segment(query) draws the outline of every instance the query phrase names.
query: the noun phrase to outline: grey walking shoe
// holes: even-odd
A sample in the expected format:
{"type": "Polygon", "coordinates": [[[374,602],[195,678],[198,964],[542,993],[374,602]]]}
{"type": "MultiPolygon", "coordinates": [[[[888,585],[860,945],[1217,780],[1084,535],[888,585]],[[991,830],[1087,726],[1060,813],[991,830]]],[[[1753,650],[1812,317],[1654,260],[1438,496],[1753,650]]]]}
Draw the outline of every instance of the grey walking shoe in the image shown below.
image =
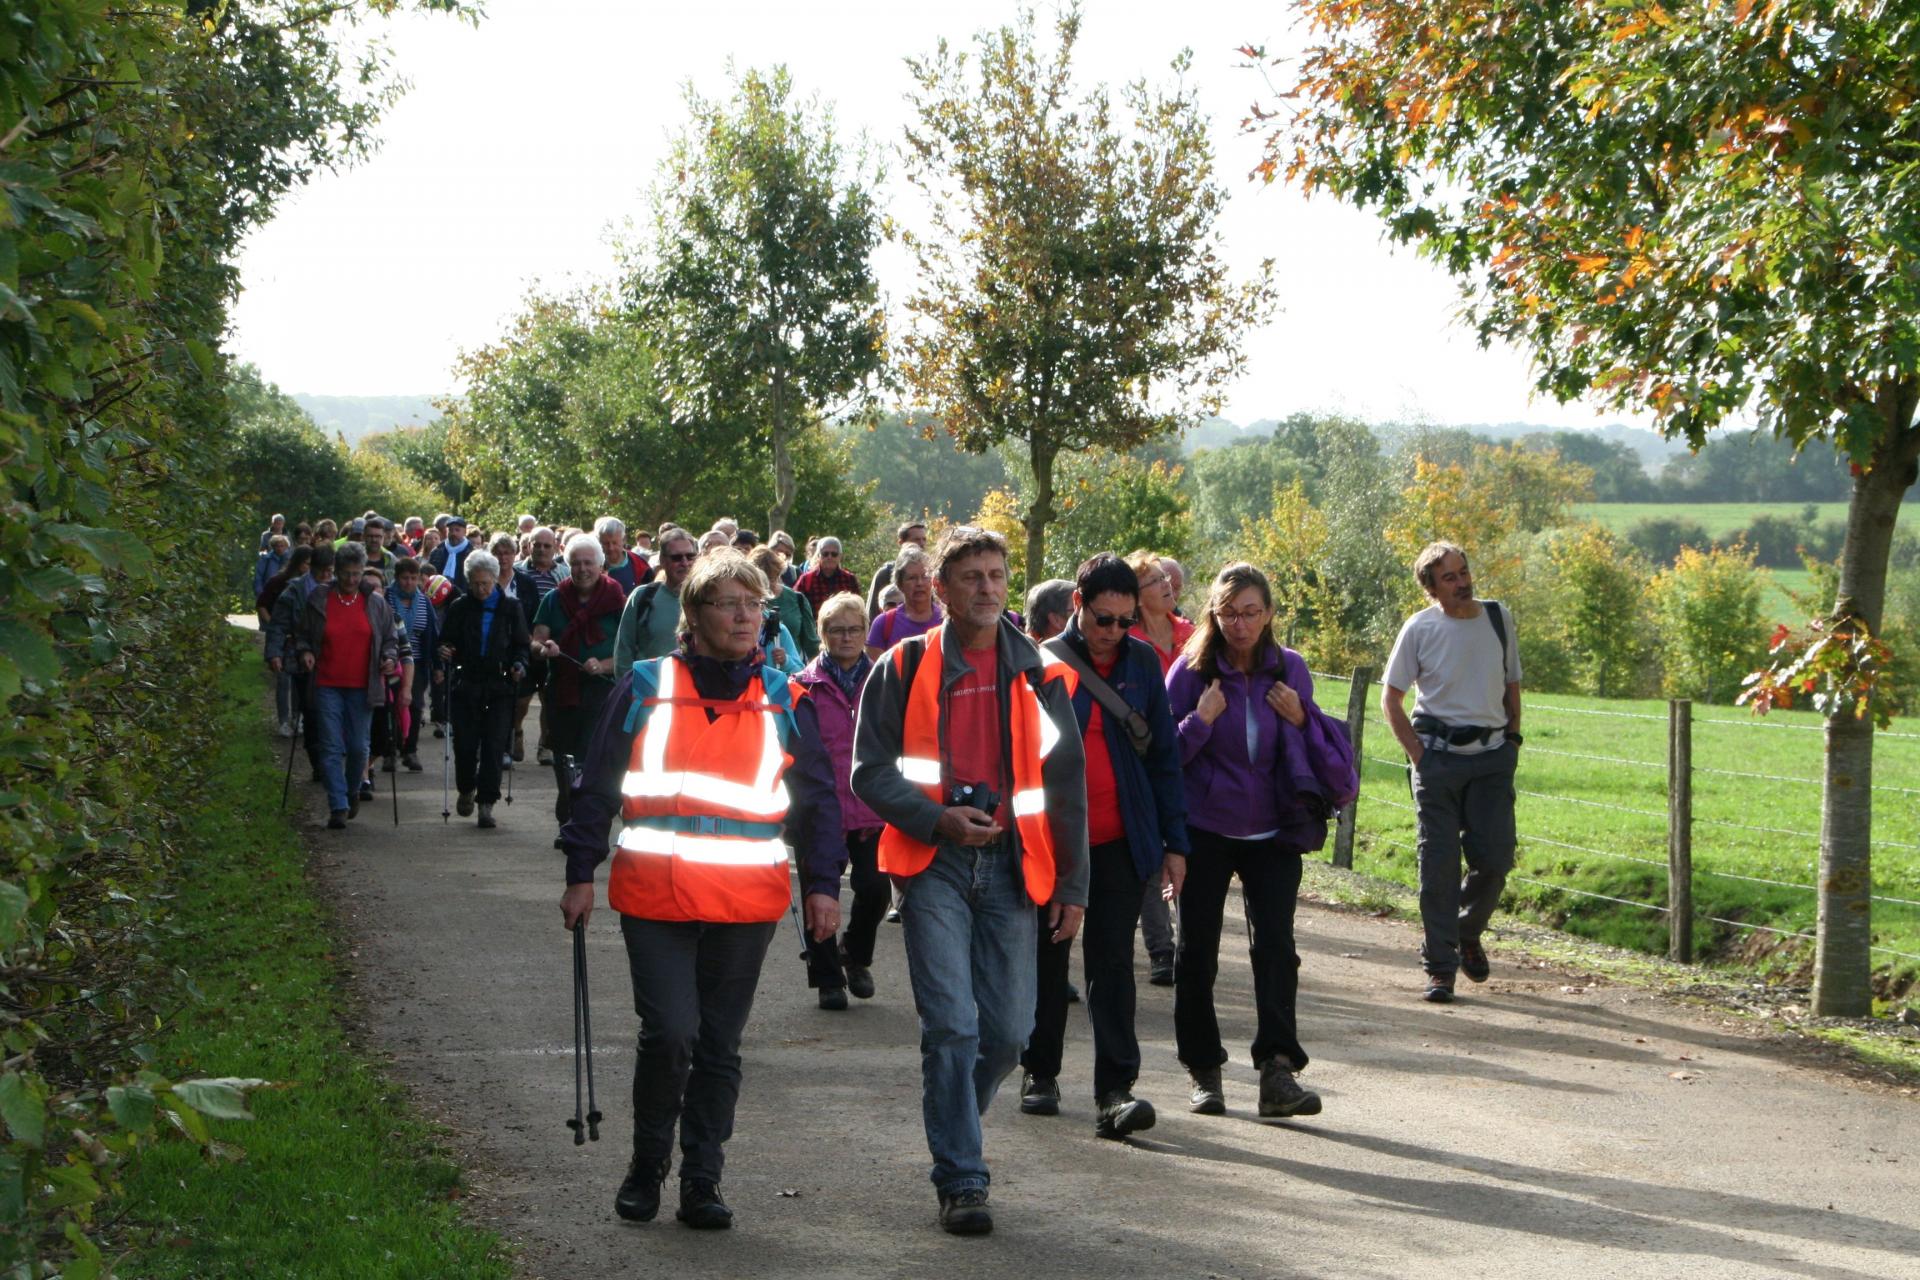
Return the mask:
{"type": "Polygon", "coordinates": [[[1320,1096],[1298,1085],[1292,1070],[1277,1056],[1262,1063],[1258,1112],[1260,1116],[1269,1118],[1319,1114],[1323,1108],[1320,1096]]]}
{"type": "Polygon", "coordinates": [[[489,803],[482,803],[478,807],[477,827],[483,829],[492,829],[496,827],[496,821],[493,816],[493,805],[489,803]]]}
{"type": "Polygon", "coordinates": [[[1193,1114],[1206,1115],[1221,1115],[1226,1111],[1220,1067],[1203,1069],[1189,1069],[1191,1087],[1190,1096],[1190,1110],[1193,1114]]]}
{"type": "Polygon", "coordinates": [[[988,1204],[988,1193],[986,1189],[968,1187],[950,1193],[943,1191],[938,1193],[940,1226],[950,1234],[962,1235],[985,1234],[992,1232],[993,1223],[988,1204]]]}

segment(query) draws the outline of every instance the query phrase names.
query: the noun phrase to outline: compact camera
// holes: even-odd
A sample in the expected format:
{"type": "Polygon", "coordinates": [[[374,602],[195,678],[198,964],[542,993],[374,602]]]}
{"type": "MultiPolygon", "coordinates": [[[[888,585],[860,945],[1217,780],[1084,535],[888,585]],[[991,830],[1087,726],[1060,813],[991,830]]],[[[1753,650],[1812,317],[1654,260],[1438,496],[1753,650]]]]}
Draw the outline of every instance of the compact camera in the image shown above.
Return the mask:
{"type": "Polygon", "coordinates": [[[955,783],[948,788],[948,806],[969,806],[979,810],[991,818],[995,812],[1002,797],[990,786],[983,783],[955,783]]]}

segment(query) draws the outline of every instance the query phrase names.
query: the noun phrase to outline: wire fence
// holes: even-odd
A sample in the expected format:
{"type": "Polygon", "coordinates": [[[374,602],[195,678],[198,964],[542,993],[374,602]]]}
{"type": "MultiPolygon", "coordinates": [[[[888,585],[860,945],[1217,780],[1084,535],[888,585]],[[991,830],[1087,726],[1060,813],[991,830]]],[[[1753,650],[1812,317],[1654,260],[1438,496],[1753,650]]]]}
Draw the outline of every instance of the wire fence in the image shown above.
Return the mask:
{"type": "MultiPolygon", "coordinates": [[[[1797,853],[1811,878],[1818,878],[1820,831],[1790,824],[1796,811],[1819,812],[1821,788],[1823,760],[1814,741],[1746,736],[1745,729],[1820,734],[1822,725],[1685,712],[1681,809],[1675,813],[1674,709],[1667,714],[1565,705],[1534,698],[1524,708],[1529,738],[1522,758],[1547,757],[1572,783],[1561,789],[1517,786],[1521,851],[1554,856],[1543,869],[1537,856],[1508,877],[1563,899],[1563,907],[1587,900],[1664,915],[1676,937],[1675,903],[1685,904],[1691,926],[1712,925],[1795,940],[1815,939],[1805,928],[1786,927],[1817,902],[1818,885],[1789,877],[1797,853]],[[1647,868],[1667,882],[1667,904],[1542,877],[1593,865],[1594,861],[1647,868]],[[1781,907],[1782,899],[1742,898],[1731,885],[1792,894],[1795,907],[1781,907]],[[1707,893],[1709,906],[1691,907],[1695,881],[1720,882],[1730,888],[1707,893]],[[1667,760],[1637,756],[1656,725],[1667,760]],[[1727,908],[1775,913],[1775,923],[1739,918],[1727,908]],[[1807,776],[1788,772],[1803,758],[1816,767],[1807,776]],[[1636,794],[1666,802],[1667,808],[1629,802],[1636,794]],[[1675,876],[1685,877],[1684,893],[1676,893],[1675,876]],[[1697,749],[1714,764],[1693,759],[1697,749]]],[[[1415,813],[1404,757],[1362,752],[1363,797],[1341,820],[1334,843],[1334,862],[1350,866],[1356,841],[1363,833],[1367,850],[1415,852],[1388,835],[1405,833],[1415,813]],[[1368,822],[1357,815],[1374,805],[1405,817],[1368,822]]],[[[1920,897],[1877,891],[1868,895],[1875,909],[1893,912],[1871,947],[1875,955],[1920,962],[1920,919],[1905,909],[1920,908],[1920,897]]],[[[1348,676],[1315,671],[1324,706],[1339,685],[1349,693],[1348,732],[1363,745],[1373,671],[1364,667],[1348,676]]],[[[1874,781],[1867,790],[1889,799],[1876,807],[1875,820],[1916,831],[1914,807],[1896,798],[1920,795],[1920,787],[1874,781]]],[[[1896,839],[1883,834],[1869,840],[1873,849],[1920,854],[1920,839],[1896,839]]],[[[1875,740],[1920,741],[1920,733],[1880,731],[1875,740]]],[[[1920,869],[1895,855],[1896,869],[1912,879],[1920,869]]],[[[1897,873],[1884,888],[1902,887],[1897,873]]]]}

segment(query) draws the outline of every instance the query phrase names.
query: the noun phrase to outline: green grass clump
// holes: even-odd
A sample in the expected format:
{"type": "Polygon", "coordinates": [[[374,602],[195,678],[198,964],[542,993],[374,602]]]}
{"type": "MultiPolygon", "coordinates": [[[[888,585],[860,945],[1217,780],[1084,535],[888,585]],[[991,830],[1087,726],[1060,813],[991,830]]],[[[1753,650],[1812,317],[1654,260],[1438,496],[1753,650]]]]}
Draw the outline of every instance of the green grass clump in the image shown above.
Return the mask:
{"type": "Polygon", "coordinates": [[[240,641],[217,708],[227,743],[210,792],[193,797],[182,828],[191,833],[171,922],[178,930],[165,952],[204,998],[183,1008],[162,1042],[158,1069],[173,1074],[264,1078],[278,1085],[252,1095],[253,1121],[211,1121],[217,1140],[236,1157],[211,1161],[189,1143],[165,1143],[149,1152],[127,1179],[120,1228],[135,1251],[120,1273],[154,1278],[299,1276],[311,1280],[454,1276],[483,1280],[512,1274],[496,1237],[465,1225],[457,1209],[461,1175],[426,1124],[409,1112],[396,1086],[349,1044],[340,1022],[341,977],[333,959],[329,920],[306,875],[306,854],[291,825],[276,813],[282,777],[262,728],[257,654],[240,641]]]}
{"type": "MultiPolygon", "coordinates": [[[[1616,946],[1664,953],[1669,925],[1665,913],[1604,899],[1661,906],[1667,904],[1667,705],[1661,700],[1616,700],[1528,694],[1518,788],[1519,860],[1506,894],[1509,907],[1571,932],[1616,946]]],[[[1762,720],[1739,708],[1695,705],[1693,735],[1695,947],[1700,956],[1794,974],[1809,969],[1812,944],[1740,925],[1811,934],[1815,928],[1823,743],[1818,714],[1777,711],[1762,720]]],[[[1403,755],[1377,714],[1377,687],[1369,693],[1354,869],[1411,885],[1418,884],[1414,821],[1403,755]]],[[[1904,731],[1879,736],[1875,746],[1873,871],[1876,894],[1920,903],[1920,738],[1904,731]]],[[[1873,911],[1875,962],[1883,991],[1898,995],[1920,978],[1920,961],[1886,953],[1920,954],[1920,906],[1876,900],[1873,911]]],[[[1346,706],[1347,682],[1318,680],[1315,699],[1327,709],[1346,706]]]]}

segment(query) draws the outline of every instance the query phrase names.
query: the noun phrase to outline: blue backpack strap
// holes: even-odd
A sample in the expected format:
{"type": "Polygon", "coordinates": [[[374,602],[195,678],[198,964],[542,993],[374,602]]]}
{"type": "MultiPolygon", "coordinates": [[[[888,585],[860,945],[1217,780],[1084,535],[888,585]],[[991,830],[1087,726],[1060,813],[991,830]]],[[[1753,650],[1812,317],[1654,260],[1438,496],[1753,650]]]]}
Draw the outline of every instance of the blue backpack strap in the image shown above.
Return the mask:
{"type": "Polygon", "coordinates": [[[657,694],[659,686],[659,663],[670,659],[650,659],[634,664],[630,669],[632,699],[624,724],[624,731],[630,735],[636,734],[650,712],[645,703],[657,694]]]}
{"type": "Polygon", "coordinates": [[[789,748],[793,737],[797,734],[791,678],[786,672],[764,664],[761,669],[762,680],[768,702],[779,709],[780,715],[777,723],[783,749],[789,748]]]}

